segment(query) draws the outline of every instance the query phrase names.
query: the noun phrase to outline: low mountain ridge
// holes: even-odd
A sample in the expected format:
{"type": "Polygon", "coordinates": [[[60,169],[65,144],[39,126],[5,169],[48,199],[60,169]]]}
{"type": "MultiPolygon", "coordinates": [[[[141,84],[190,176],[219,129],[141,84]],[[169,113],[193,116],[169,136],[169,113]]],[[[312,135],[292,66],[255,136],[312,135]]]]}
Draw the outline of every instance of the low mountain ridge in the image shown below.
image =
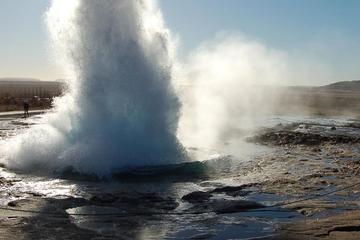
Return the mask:
{"type": "Polygon", "coordinates": [[[345,81],[333,83],[322,87],[323,88],[332,89],[347,90],[351,90],[353,91],[360,90],[360,80],[354,80],[352,81],[345,81]]]}

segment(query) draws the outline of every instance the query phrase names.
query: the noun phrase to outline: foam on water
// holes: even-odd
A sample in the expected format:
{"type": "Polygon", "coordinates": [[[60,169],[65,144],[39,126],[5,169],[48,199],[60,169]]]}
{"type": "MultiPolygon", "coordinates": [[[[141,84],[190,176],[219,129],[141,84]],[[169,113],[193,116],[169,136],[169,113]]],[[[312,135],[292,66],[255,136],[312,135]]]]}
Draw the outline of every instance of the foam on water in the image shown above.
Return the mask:
{"type": "Polygon", "coordinates": [[[16,137],[1,143],[2,160],[10,168],[23,170],[46,169],[59,169],[70,165],[81,171],[107,174],[114,168],[175,163],[183,160],[185,155],[184,151],[176,136],[180,105],[172,84],[173,78],[173,46],[168,29],[164,25],[162,15],[155,2],[151,0],[76,0],[72,1],[54,0],[46,15],[46,21],[53,40],[57,58],[68,71],[69,76],[67,81],[68,91],[62,98],[56,100],[55,112],[44,116],[47,123],[35,127],[16,137]]]}

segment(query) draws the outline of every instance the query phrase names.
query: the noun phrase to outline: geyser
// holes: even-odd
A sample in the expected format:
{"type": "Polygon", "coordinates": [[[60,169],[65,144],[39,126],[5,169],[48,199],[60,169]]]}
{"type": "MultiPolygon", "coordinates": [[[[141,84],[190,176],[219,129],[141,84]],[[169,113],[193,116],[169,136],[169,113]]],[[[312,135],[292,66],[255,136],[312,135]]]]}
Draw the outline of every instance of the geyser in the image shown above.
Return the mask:
{"type": "Polygon", "coordinates": [[[55,112],[45,115],[46,124],[35,126],[28,131],[0,144],[4,162],[9,168],[25,170],[42,169],[58,169],[71,165],[79,171],[106,174],[118,167],[151,165],[175,163],[184,159],[185,153],[176,136],[180,103],[172,85],[173,77],[173,48],[169,32],[164,26],[162,16],[154,1],[148,0],[77,0],[71,1],[53,0],[52,5],[46,15],[46,19],[58,58],[69,72],[67,93],[55,102],[55,112]]]}

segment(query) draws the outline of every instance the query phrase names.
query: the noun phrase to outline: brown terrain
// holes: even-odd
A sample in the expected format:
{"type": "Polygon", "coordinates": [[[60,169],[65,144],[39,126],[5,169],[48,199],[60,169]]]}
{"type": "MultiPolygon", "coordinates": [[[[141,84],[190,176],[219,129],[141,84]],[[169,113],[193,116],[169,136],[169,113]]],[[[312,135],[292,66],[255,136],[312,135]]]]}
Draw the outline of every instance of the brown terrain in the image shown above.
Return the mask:
{"type": "Polygon", "coordinates": [[[0,112],[7,111],[18,111],[23,109],[23,103],[26,98],[30,105],[30,109],[34,110],[43,109],[48,109],[52,107],[52,102],[54,97],[61,95],[63,87],[63,83],[56,81],[43,81],[35,79],[15,78],[0,78],[0,112]]]}
{"type": "Polygon", "coordinates": [[[317,115],[338,116],[340,115],[358,117],[360,116],[360,80],[356,81],[341,82],[319,87],[287,87],[282,90],[279,98],[278,111],[280,112],[301,112],[308,115],[317,115]]]}

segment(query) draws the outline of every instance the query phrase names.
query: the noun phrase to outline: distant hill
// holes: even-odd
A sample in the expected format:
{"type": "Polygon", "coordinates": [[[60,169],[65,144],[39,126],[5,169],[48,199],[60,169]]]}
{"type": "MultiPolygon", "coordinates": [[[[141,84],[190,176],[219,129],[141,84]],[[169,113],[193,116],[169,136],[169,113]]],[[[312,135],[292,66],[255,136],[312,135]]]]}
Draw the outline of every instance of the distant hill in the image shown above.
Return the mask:
{"type": "Polygon", "coordinates": [[[338,90],[344,90],[359,91],[360,89],[360,80],[355,80],[351,81],[346,81],[338,82],[321,87],[322,88],[338,90]]]}
{"type": "Polygon", "coordinates": [[[54,97],[60,95],[64,87],[64,83],[56,81],[43,81],[38,79],[26,78],[0,78],[0,98],[10,98],[8,97],[17,98],[31,98],[35,96],[42,98],[49,98],[54,97]]]}
{"type": "Polygon", "coordinates": [[[0,78],[0,81],[3,82],[13,81],[16,82],[31,82],[35,81],[36,82],[41,81],[40,79],[26,78],[0,78]]]}

